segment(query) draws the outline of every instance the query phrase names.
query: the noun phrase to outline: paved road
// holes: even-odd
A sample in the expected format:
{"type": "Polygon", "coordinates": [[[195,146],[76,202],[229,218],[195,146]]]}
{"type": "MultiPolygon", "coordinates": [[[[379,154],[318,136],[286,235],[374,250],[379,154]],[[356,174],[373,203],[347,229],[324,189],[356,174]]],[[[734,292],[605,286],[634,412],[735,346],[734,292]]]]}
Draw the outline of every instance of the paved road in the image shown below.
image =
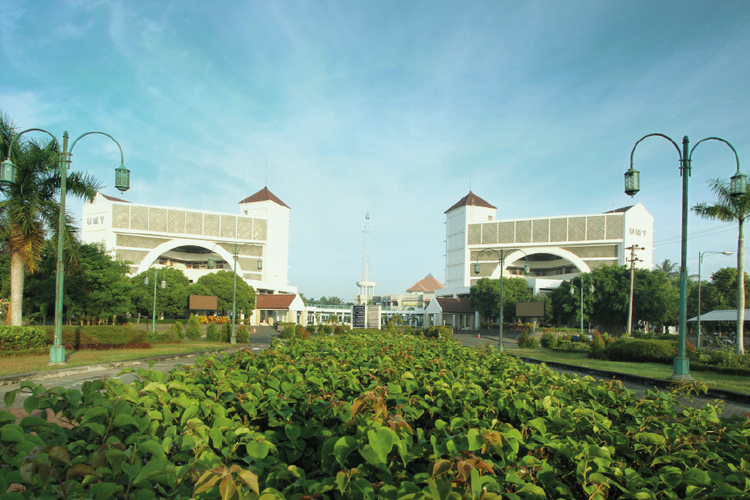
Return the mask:
{"type": "MultiPolygon", "coordinates": [[[[86,381],[99,379],[103,377],[116,377],[121,368],[73,375],[36,383],[49,387],[61,386],[67,389],[78,388],[86,381]]],[[[272,327],[256,327],[256,334],[251,334],[251,346],[245,346],[259,350],[265,349],[278,334],[272,327]]],[[[485,336],[478,339],[476,332],[470,333],[458,332],[455,336],[463,345],[470,346],[490,344],[496,346],[498,341],[498,336],[485,336]]],[[[750,416],[750,405],[728,401],[720,416],[727,417],[736,414],[743,416],[750,416]]],[[[180,359],[161,362],[154,365],[153,369],[167,371],[178,365],[188,365],[194,362],[195,356],[180,359]]],[[[691,403],[687,398],[680,401],[683,406],[698,408],[710,403],[711,398],[697,395],[691,403]]],[[[642,398],[647,391],[654,388],[646,385],[626,381],[626,387],[635,391],[638,398],[642,398]]],[[[557,371],[577,376],[592,376],[596,379],[609,379],[608,377],[596,376],[580,371],[552,368],[557,371]]],[[[17,412],[22,411],[24,396],[20,393],[11,408],[17,412]]],[[[5,393],[19,388],[20,384],[0,386],[0,402],[5,393]]],[[[118,378],[127,384],[135,378],[131,375],[127,374],[118,378]]],[[[505,347],[515,347],[515,341],[510,339],[504,339],[505,347]]],[[[133,367],[141,366],[148,368],[147,362],[133,367]]],[[[0,409],[5,409],[4,403],[0,403],[0,409]]],[[[232,351],[242,347],[238,346],[229,350],[232,351]]]]}

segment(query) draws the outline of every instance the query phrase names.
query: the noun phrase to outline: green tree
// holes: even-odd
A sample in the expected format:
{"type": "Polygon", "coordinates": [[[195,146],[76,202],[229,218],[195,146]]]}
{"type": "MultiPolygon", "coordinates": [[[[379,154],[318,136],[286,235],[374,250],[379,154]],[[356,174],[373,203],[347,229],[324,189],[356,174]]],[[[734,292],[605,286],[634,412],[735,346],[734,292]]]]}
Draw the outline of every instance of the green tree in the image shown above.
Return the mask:
{"type": "Polygon", "coordinates": [[[737,267],[739,279],[736,286],[737,299],[736,304],[737,309],[736,342],[736,351],[739,355],[744,353],[744,318],[745,302],[744,241],[743,226],[745,221],[750,215],[750,191],[738,198],[731,197],[729,183],[724,179],[717,179],[709,180],[709,186],[717,197],[717,201],[713,203],[699,203],[691,209],[698,215],[707,219],[738,223],[738,240],[737,267]]]}
{"type": "Polygon", "coordinates": [[[154,271],[158,270],[156,297],[156,317],[163,315],[169,318],[184,317],[187,309],[187,302],[191,286],[188,279],[181,270],[168,267],[163,268],[152,268],[131,278],[132,288],[132,303],[138,313],[148,318],[152,318],[154,298],[154,271]],[[161,281],[166,281],[165,289],[161,288],[161,281]],[[148,275],[148,286],[143,282],[148,275]]]}
{"type": "MultiPolygon", "coordinates": [[[[197,295],[208,295],[217,297],[217,305],[219,309],[224,315],[228,315],[232,311],[234,273],[231,271],[217,271],[219,272],[202,275],[195,284],[190,286],[190,294],[197,295]]],[[[255,308],[256,300],[256,293],[254,289],[238,276],[236,282],[236,308],[238,313],[251,314],[255,308]]]]}
{"type": "Polygon", "coordinates": [[[197,315],[191,314],[187,326],[186,333],[186,337],[191,340],[197,340],[201,338],[203,334],[202,328],[199,319],[197,315]]]}
{"type": "MultiPolygon", "coordinates": [[[[477,311],[486,319],[499,318],[500,296],[500,279],[480,278],[470,291],[469,302],[472,308],[477,311]]],[[[533,296],[524,278],[503,278],[503,289],[504,307],[503,311],[504,321],[508,321],[515,317],[516,307],[516,302],[523,301],[530,301],[533,296]]]]}
{"type": "MultiPolygon", "coordinates": [[[[58,236],[60,206],[58,201],[61,179],[57,141],[52,140],[20,139],[14,143],[13,150],[9,151],[12,141],[18,137],[18,131],[8,116],[0,113],[0,158],[9,157],[17,167],[16,182],[10,186],[0,186],[0,192],[6,197],[0,204],[0,240],[10,254],[11,265],[10,282],[11,290],[10,325],[22,325],[22,313],[25,272],[37,272],[48,229],[52,232],[52,238],[56,243],[58,236]]],[[[68,196],[92,202],[101,185],[94,177],[78,172],[67,172],[66,187],[68,196]]],[[[68,251],[67,259],[75,259],[73,244],[78,240],[73,217],[66,213],[62,239],[68,251]]]]}

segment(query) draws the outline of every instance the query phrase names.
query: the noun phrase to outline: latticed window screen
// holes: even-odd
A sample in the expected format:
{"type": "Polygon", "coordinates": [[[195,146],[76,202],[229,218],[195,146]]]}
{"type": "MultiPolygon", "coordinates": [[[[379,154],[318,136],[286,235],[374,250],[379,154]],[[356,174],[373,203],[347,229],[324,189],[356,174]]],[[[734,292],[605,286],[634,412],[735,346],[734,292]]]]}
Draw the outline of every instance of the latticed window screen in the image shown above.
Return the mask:
{"type": "Polygon", "coordinates": [[[130,206],[124,205],[114,204],[112,212],[112,222],[113,228],[129,229],[130,210],[130,206]]]}
{"type": "Polygon", "coordinates": [[[514,222],[498,222],[498,243],[514,243],[515,239],[515,226],[514,222]]]}
{"type": "Polygon", "coordinates": [[[239,217],[237,224],[238,234],[236,238],[246,240],[252,239],[252,224],[253,226],[252,218],[244,217],[239,217]]]}
{"type": "Polygon", "coordinates": [[[167,232],[167,209],[149,207],[149,231],[160,232],[167,232]]]}
{"type": "Polygon", "coordinates": [[[130,229],[148,231],[148,207],[138,206],[131,206],[131,214],[130,229]]]}
{"type": "Polygon", "coordinates": [[[494,271],[498,268],[499,262],[480,262],[480,273],[475,275],[474,270],[474,263],[470,263],[470,276],[475,277],[490,277],[494,271]]]}
{"type": "Polygon", "coordinates": [[[262,281],[262,276],[261,274],[251,273],[243,273],[243,278],[247,280],[256,281],[262,281]]]}
{"type": "Polygon", "coordinates": [[[229,215],[221,215],[221,237],[226,238],[236,238],[236,231],[237,217],[229,215]]]}
{"type": "Polygon", "coordinates": [[[207,236],[219,236],[220,216],[216,214],[204,214],[204,230],[203,234],[207,236]]]}
{"type": "Polygon", "coordinates": [[[147,255],[149,253],[145,251],[130,250],[126,249],[116,249],[116,260],[121,261],[131,262],[135,264],[140,264],[147,255]]]}
{"type": "Polygon", "coordinates": [[[539,220],[533,220],[533,240],[536,244],[536,242],[549,242],[549,237],[550,219],[541,219],[539,220]]]}
{"type": "Polygon", "coordinates": [[[186,212],[186,226],[185,233],[195,235],[203,235],[203,214],[198,212],[186,212]]]}
{"type": "Polygon", "coordinates": [[[568,251],[581,258],[596,258],[617,257],[617,245],[601,245],[599,246],[573,247],[564,247],[563,249],[568,251]]]}
{"type": "Polygon", "coordinates": [[[586,217],[572,217],[568,219],[568,241],[585,241],[586,227],[586,217]]]}
{"type": "Polygon", "coordinates": [[[605,216],[601,215],[602,216],[597,216],[587,217],[587,240],[603,240],[605,236],[605,216]]]}
{"type": "Polygon", "coordinates": [[[481,244],[481,224],[470,224],[468,228],[468,244],[472,245],[481,244]]]}
{"type": "Polygon", "coordinates": [[[482,244],[497,244],[497,223],[482,223],[482,244]]]}
{"type": "Polygon", "coordinates": [[[178,210],[168,210],[168,232],[182,234],[186,232],[185,228],[186,224],[186,212],[178,210]]]}
{"type": "Polygon", "coordinates": [[[240,268],[243,272],[257,272],[258,270],[257,264],[258,260],[257,258],[238,258],[238,264],[240,268]]]}
{"type": "Polygon", "coordinates": [[[267,238],[267,219],[253,219],[253,239],[259,241],[265,241],[267,238]]]}
{"type": "Polygon", "coordinates": [[[606,215],[606,239],[619,239],[623,238],[623,215],[606,215]]]}
{"type": "Polygon", "coordinates": [[[600,267],[604,265],[616,265],[618,261],[614,260],[607,260],[605,261],[587,261],[586,264],[588,265],[591,270],[593,270],[600,267]]]}
{"type": "Polygon", "coordinates": [[[550,228],[550,241],[554,242],[558,242],[567,241],[567,218],[558,218],[554,219],[551,219],[550,228]]]}
{"type": "Polygon", "coordinates": [[[138,266],[130,266],[129,269],[130,274],[136,274],[139,268],[138,266]]]}
{"type": "Polygon", "coordinates": [[[516,221],[516,243],[531,243],[531,221],[516,221]]]}
{"type": "Polygon", "coordinates": [[[117,234],[116,239],[116,247],[127,247],[151,249],[155,248],[159,245],[170,241],[169,239],[159,238],[153,238],[138,236],[121,234],[117,234]]]}

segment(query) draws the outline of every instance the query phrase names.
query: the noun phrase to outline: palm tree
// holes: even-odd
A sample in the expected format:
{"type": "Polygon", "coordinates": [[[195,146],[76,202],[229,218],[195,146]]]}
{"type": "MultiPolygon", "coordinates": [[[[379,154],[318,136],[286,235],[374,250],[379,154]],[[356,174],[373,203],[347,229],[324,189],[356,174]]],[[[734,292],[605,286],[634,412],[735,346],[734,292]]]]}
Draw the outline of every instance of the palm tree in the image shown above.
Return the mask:
{"type": "Polygon", "coordinates": [[[739,228],[737,260],[737,311],[738,317],[737,322],[736,351],[739,355],[744,353],[744,318],[745,302],[744,279],[744,243],[743,226],[744,222],[750,215],[750,191],[737,199],[730,195],[729,184],[726,180],[717,178],[708,181],[709,185],[717,198],[716,203],[701,203],[691,208],[695,213],[703,218],[725,222],[738,222],[739,228]]]}
{"type": "Polygon", "coordinates": [[[672,275],[676,273],[679,274],[679,267],[678,263],[674,262],[669,259],[665,259],[662,264],[657,264],[653,266],[653,270],[657,270],[663,272],[668,276],[672,275]]]}
{"type": "MultiPolygon", "coordinates": [[[[60,209],[56,196],[59,196],[61,176],[57,143],[53,140],[46,142],[34,140],[23,141],[17,140],[13,145],[13,150],[9,152],[10,145],[18,135],[16,127],[6,115],[0,113],[0,156],[4,159],[10,157],[17,167],[16,182],[10,186],[1,186],[0,191],[5,197],[0,203],[0,243],[11,256],[11,280],[10,325],[22,325],[22,309],[25,272],[37,271],[47,232],[51,232],[53,240],[57,240],[60,209]]],[[[101,185],[97,180],[87,174],[67,172],[67,193],[75,197],[92,201],[101,185]]],[[[67,213],[63,237],[69,251],[66,259],[72,258],[77,240],[77,231],[72,218],[67,213]]]]}

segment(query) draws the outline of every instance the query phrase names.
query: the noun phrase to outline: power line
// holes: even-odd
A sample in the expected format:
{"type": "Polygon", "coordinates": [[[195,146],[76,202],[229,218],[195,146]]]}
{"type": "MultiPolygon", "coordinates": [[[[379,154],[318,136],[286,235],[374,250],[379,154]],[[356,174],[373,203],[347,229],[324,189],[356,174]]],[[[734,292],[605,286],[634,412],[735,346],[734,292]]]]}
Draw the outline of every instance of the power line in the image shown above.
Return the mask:
{"type": "MultiPolygon", "coordinates": [[[[692,233],[688,235],[688,240],[697,238],[731,231],[736,229],[733,223],[727,223],[722,225],[704,229],[692,233]]],[[[681,235],[667,238],[652,243],[655,247],[667,244],[676,243],[681,241],[681,235]]]]}

